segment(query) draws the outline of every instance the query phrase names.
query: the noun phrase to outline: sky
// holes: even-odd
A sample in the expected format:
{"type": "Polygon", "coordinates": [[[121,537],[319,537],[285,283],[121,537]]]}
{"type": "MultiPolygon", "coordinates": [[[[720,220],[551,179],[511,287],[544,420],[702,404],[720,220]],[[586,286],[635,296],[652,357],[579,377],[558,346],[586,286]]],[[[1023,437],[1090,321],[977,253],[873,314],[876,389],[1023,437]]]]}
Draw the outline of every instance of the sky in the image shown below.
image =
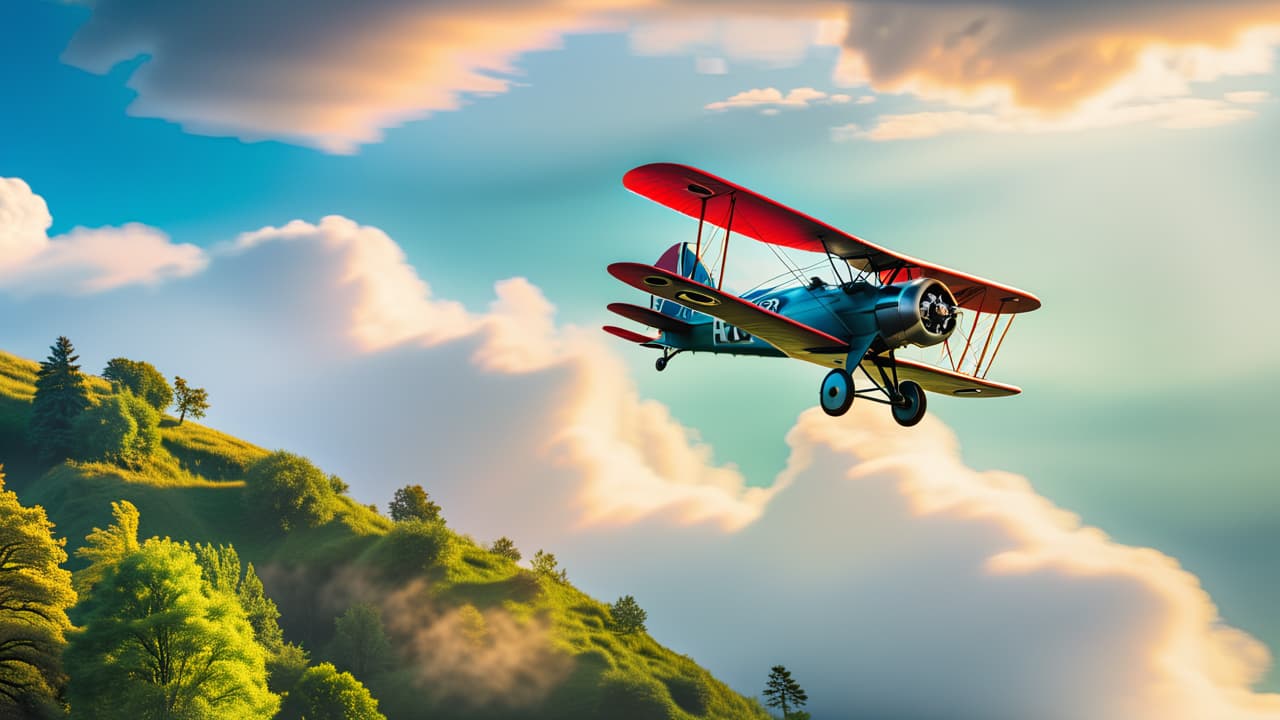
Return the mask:
{"type": "MultiPolygon", "coordinates": [[[[348,481],[356,498],[385,505],[395,487],[420,481],[460,531],[556,552],[575,583],[599,597],[637,596],[659,641],[691,655],[742,693],[757,694],[771,665],[784,661],[810,693],[815,719],[878,713],[900,717],[1280,718],[1280,651],[1279,496],[1273,447],[1280,385],[1280,343],[1270,321],[1280,169],[1280,3],[1263,1],[1155,2],[664,3],[654,0],[195,2],[171,5],[122,0],[62,4],[17,0],[0,9],[0,348],[37,359],[59,333],[71,336],[90,370],[123,354],[209,388],[209,424],[259,443],[302,452],[348,481]],[[889,248],[1033,291],[1044,308],[1017,321],[990,377],[1022,386],[1024,395],[994,403],[931,397],[927,422],[909,431],[862,405],[838,421],[812,409],[823,369],[784,360],[682,356],[655,374],[650,353],[599,333],[608,302],[644,299],[603,272],[615,260],[651,261],[674,241],[693,239],[694,223],[622,189],[625,170],[655,160],[697,165],[889,248]]],[[[743,289],[780,271],[767,250],[741,239],[733,245],[726,284],[743,289]]]]}

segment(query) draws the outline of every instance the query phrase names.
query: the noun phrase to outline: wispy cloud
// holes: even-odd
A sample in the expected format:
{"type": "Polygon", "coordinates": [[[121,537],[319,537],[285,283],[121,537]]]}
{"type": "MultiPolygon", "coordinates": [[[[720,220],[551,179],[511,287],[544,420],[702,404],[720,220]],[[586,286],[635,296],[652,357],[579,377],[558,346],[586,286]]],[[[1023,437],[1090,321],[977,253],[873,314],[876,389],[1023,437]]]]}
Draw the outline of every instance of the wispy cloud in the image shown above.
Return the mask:
{"type": "Polygon", "coordinates": [[[762,108],[769,109],[792,108],[805,108],[815,104],[845,104],[854,100],[850,95],[841,93],[832,94],[809,87],[795,88],[785,93],[772,87],[747,90],[736,94],[725,100],[713,102],[706,105],[705,110],[720,111],[741,108],[762,108]]]}

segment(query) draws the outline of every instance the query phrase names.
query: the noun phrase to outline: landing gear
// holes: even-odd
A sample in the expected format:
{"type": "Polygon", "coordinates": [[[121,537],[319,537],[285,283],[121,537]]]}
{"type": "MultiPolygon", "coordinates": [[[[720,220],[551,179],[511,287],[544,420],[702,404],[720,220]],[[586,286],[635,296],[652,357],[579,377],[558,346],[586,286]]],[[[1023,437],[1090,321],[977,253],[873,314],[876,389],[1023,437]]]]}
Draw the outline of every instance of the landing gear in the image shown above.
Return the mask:
{"type": "Polygon", "coordinates": [[[925,414],[927,404],[925,392],[918,383],[907,379],[898,385],[897,393],[898,397],[894,399],[892,406],[892,414],[896,422],[903,427],[910,427],[918,424],[925,414]]]}
{"type": "Polygon", "coordinates": [[[824,412],[830,416],[840,416],[846,413],[852,405],[855,395],[852,377],[849,372],[842,368],[837,368],[830,371],[822,383],[820,389],[820,404],[824,412]]]}
{"type": "Polygon", "coordinates": [[[668,357],[664,355],[657,358],[655,362],[655,368],[659,373],[665,370],[668,364],[668,357]]]}

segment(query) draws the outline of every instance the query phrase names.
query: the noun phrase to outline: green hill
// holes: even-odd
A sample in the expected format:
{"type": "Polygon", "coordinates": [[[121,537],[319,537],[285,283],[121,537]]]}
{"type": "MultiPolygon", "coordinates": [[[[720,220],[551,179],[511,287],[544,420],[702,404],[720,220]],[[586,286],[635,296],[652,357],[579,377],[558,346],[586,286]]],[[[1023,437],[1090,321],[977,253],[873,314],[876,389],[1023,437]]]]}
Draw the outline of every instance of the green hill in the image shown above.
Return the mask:
{"type": "MultiPolygon", "coordinates": [[[[23,503],[43,505],[72,553],[92,529],[111,524],[110,502],[127,498],[141,514],[140,537],[165,536],[180,540],[233,544],[244,560],[254,563],[281,610],[286,639],[304,644],[315,662],[325,661],[336,617],[355,601],[376,601],[397,617],[388,623],[400,662],[395,669],[365,680],[389,718],[733,718],[768,718],[758,703],[735,693],[688,657],[670,651],[643,632],[619,635],[608,629],[609,607],[559,580],[534,575],[462,534],[452,536],[457,551],[428,569],[405,574],[387,572],[387,536],[394,522],[342,494],[334,518],[321,526],[284,532],[251,520],[244,499],[246,469],[269,451],[195,423],[162,422],[162,452],[142,471],[101,463],[40,464],[25,438],[38,364],[0,351],[0,460],[23,503]],[[482,650],[457,638],[478,631],[490,639],[482,650]]],[[[91,391],[99,395],[110,391],[106,381],[90,377],[91,391]]]]}

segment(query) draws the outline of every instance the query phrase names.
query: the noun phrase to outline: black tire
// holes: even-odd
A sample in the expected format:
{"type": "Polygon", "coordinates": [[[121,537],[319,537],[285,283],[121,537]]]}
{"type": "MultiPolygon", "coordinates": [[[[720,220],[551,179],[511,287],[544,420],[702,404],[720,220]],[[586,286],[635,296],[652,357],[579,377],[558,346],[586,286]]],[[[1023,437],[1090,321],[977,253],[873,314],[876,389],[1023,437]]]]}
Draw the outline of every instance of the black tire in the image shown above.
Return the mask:
{"type": "Polygon", "coordinates": [[[893,404],[892,409],[893,417],[898,424],[904,427],[910,427],[919,423],[926,413],[927,401],[925,392],[918,383],[908,380],[899,384],[898,393],[901,398],[901,404],[893,404]]]}
{"type": "Polygon", "coordinates": [[[824,379],[820,387],[820,405],[826,414],[835,417],[845,414],[851,406],[855,398],[853,381],[849,372],[842,368],[837,368],[830,371],[824,379]]]}
{"type": "Polygon", "coordinates": [[[655,362],[655,368],[658,372],[662,372],[666,369],[668,362],[668,358],[664,356],[658,358],[655,362]]]}

